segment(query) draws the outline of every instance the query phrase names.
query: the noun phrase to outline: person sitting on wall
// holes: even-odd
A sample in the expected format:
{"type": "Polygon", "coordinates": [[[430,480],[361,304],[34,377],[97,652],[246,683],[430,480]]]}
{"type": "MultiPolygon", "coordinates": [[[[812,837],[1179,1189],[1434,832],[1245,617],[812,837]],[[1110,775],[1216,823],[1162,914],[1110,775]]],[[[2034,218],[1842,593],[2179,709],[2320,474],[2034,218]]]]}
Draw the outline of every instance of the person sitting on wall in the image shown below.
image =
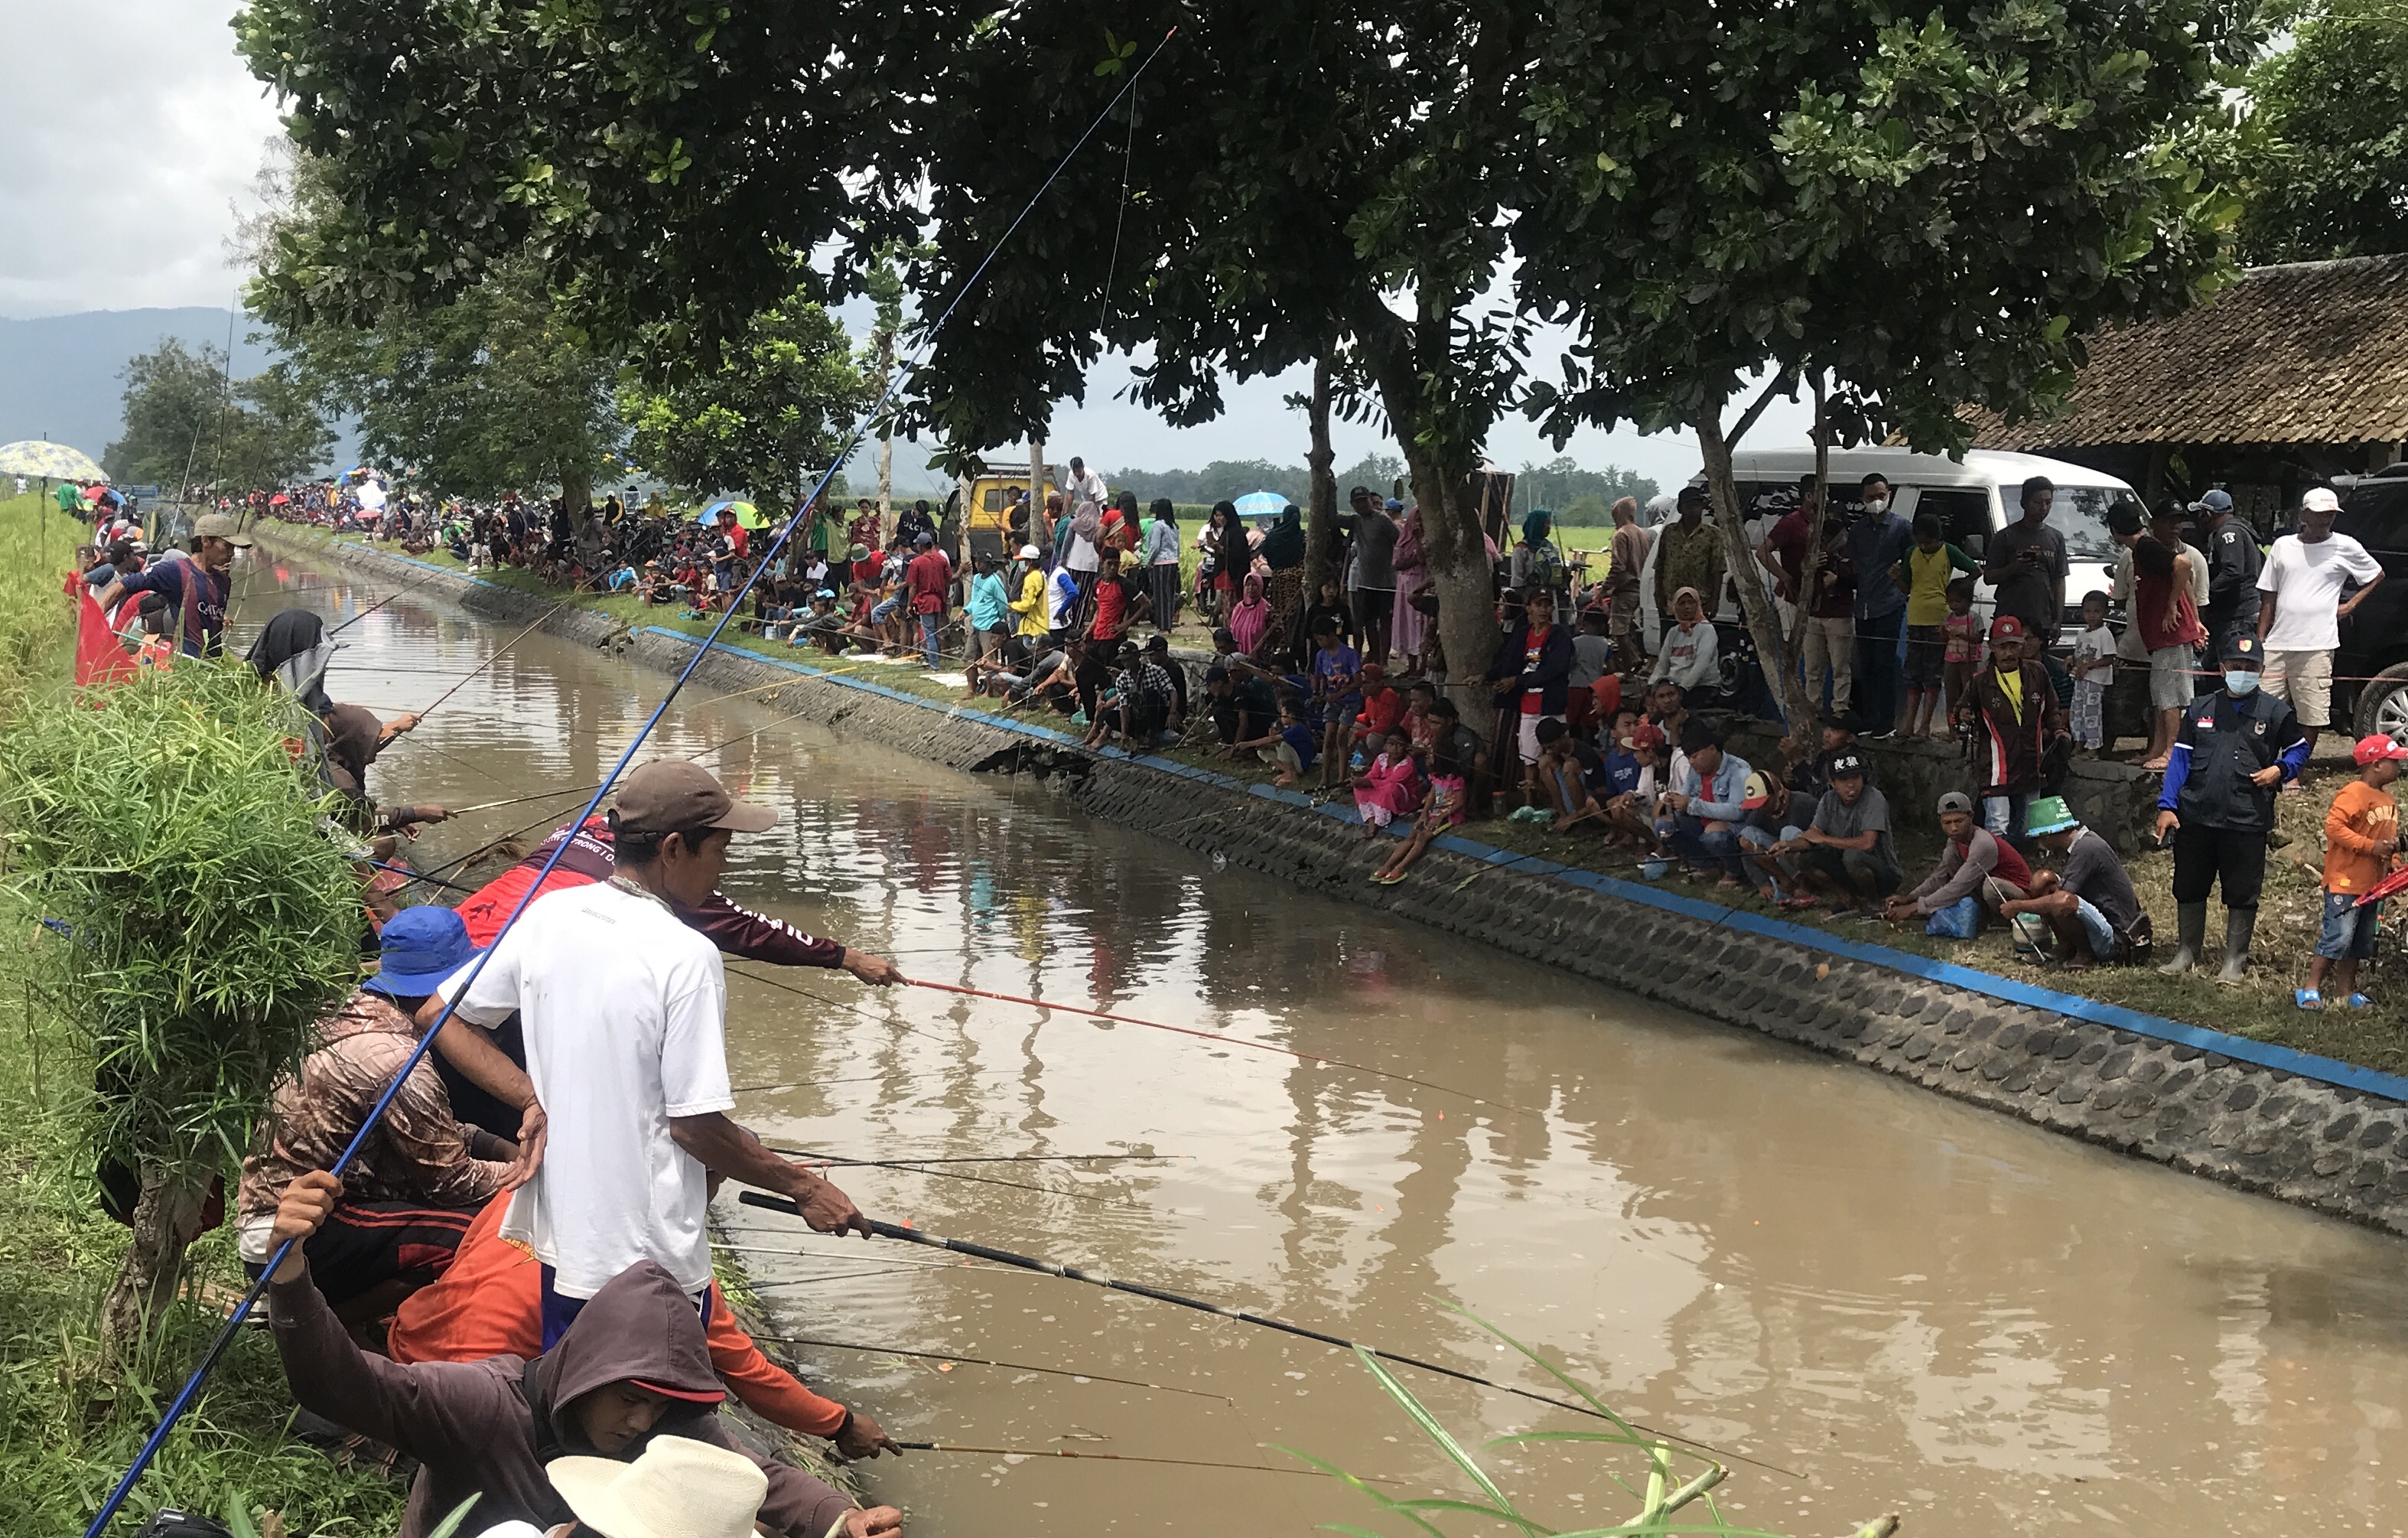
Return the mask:
{"type": "MultiPolygon", "coordinates": [[[[1794,855],[1799,884],[1828,900],[1833,917],[1887,899],[1902,882],[1903,872],[1895,849],[1889,809],[1884,795],[1871,782],[1865,755],[1852,749],[1836,754],[1828,763],[1828,783],[1797,838],[1775,847],[1773,854],[1794,855]]],[[[1802,897],[1784,904],[1785,908],[1813,907],[1816,898],[1802,897]]]]}
{"type": "Polygon", "coordinates": [[[1888,898],[1883,915],[1895,923],[1929,917],[1970,898],[1976,900],[1976,911],[1997,913],[2005,902],[2029,898],[2031,878],[2028,865],[2012,845],[1977,824],[1971,797],[1954,790],[1938,798],[1937,810],[1945,842],[1934,870],[1912,891],[1888,898]]]}
{"type": "Polygon", "coordinates": [[[2149,943],[2149,927],[2128,872],[2109,841],[2076,819],[2061,796],[2035,799],[2030,808],[2028,832],[2041,847],[2064,859],[2061,871],[2040,870],[2030,878],[2030,898],[2002,902],[1999,912],[2021,929],[2025,914],[2039,918],[2055,934],[2057,963],[2070,971],[2115,961],[2128,961],[2149,943]]]}

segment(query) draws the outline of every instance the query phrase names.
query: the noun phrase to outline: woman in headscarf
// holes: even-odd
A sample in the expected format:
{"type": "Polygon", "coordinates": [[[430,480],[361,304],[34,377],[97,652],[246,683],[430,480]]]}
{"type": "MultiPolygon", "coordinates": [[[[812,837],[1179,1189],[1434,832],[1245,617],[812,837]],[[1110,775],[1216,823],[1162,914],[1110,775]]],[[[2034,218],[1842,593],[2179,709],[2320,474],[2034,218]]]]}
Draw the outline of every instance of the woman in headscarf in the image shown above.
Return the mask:
{"type": "Polygon", "coordinates": [[[1391,647],[1401,662],[1401,671],[1408,673],[1422,670],[1426,617],[1413,600],[1430,581],[1421,545],[1418,507],[1398,510],[1398,535],[1393,560],[1398,579],[1391,621],[1391,647]]]}
{"type": "Polygon", "coordinates": [[[322,688],[323,675],[336,647],[324,640],[322,620],[312,611],[295,609],[278,612],[265,625],[246,658],[263,682],[284,685],[311,715],[311,744],[317,749],[324,782],[345,798],[359,831],[391,832],[415,823],[442,821],[448,814],[438,806],[399,806],[380,813],[366,790],[366,774],[384,745],[420,723],[417,713],[405,713],[387,723],[361,707],[333,702],[322,688]]]}
{"type": "Polygon", "coordinates": [[[1526,594],[1541,589],[1559,597],[1565,576],[1562,554],[1551,539],[1553,515],[1548,510],[1539,509],[1527,514],[1522,526],[1522,538],[1512,550],[1509,585],[1526,594]]]}
{"type": "Polygon", "coordinates": [[[1265,592],[1274,618],[1287,627],[1288,634],[1303,634],[1297,625],[1304,596],[1302,589],[1305,536],[1301,524],[1301,510],[1292,502],[1283,509],[1277,523],[1263,540],[1259,553],[1268,572],[1265,592]]]}
{"type": "Polygon", "coordinates": [[[1271,625],[1272,610],[1265,597],[1266,585],[1261,574],[1249,571],[1243,577],[1242,597],[1230,610],[1227,625],[1240,652],[1250,656],[1259,655],[1258,649],[1271,625]]]}

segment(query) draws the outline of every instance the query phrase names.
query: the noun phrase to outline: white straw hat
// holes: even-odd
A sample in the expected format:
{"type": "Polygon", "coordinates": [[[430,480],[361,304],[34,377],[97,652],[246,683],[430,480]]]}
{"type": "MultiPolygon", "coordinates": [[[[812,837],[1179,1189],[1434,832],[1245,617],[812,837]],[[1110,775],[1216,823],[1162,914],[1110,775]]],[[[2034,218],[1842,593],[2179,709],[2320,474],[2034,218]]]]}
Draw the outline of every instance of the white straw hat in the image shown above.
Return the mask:
{"type": "Polygon", "coordinates": [[[767,1476],[748,1457],[720,1446],[687,1438],[662,1436],[652,1439],[631,1463],[600,1457],[565,1457],[547,1464],[548,1477],[580,1520],[609,1538],[752,1538],[755,1518],[767,1489],[767,1476]]]}

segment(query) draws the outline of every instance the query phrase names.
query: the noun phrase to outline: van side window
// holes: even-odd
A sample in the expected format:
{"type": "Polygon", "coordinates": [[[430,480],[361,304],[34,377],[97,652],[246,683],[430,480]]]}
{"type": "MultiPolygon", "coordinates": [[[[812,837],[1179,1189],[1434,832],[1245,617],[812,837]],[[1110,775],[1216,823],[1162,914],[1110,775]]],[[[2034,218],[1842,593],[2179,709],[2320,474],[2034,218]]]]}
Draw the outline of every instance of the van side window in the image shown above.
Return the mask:
{"type": "Polygon", "coordinates": [[[2408,552],[2408,481],[2383,480],[2364,482],[2350,490],[2335,525],[2336,532],[2358,539],[2371,551],[2398,553],[2408,552]]]}
{"type": "Polygon", "coordinates": [[[1937,515],[1942,524],[1944,539],[1978,557],[1982,554],[1991,529],[1990,493],[1978,488],[1926,488],[1919,493],[1915,510],[1918,516],[1927,512],[1937,515]]]}

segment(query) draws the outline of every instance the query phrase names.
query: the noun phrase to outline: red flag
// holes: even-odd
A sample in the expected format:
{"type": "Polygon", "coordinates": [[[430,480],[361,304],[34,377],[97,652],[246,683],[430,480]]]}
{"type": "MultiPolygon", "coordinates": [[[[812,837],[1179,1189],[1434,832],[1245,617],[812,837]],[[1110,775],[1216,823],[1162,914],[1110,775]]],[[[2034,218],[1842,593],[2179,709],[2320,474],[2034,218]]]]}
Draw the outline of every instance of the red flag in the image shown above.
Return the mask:
{"type": "Polygon", "coordinates": [[[136,676],[136,668],[108,624],[91,589],[86,585],[79,596],[79,611],[75,672],[76,683],[79,686],[117,683],[136,676]]]}

